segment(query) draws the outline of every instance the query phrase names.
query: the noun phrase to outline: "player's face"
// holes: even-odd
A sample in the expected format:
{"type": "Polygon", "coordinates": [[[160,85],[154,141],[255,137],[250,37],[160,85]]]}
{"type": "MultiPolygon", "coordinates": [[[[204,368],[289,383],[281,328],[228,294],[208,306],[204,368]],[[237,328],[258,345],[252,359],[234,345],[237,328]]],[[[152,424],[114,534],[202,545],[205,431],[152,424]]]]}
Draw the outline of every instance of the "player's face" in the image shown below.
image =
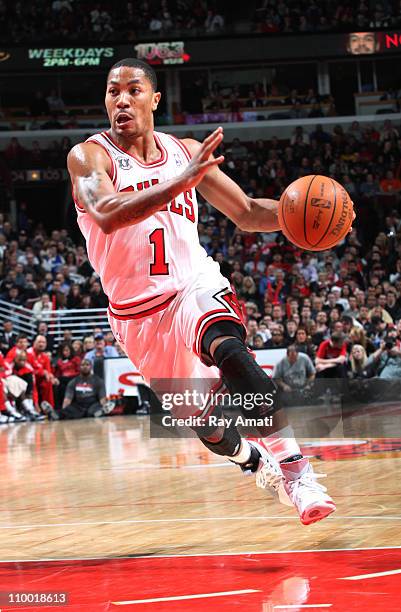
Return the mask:
{"type": "Polygon", "coordinates": [[[141,68],[126,67],[124,66],[111,71],[108,78],[105,100],[105,104],[112,129],[116,134],[125,137],[140,136],[153,127],[153,113],[156,109],[161,96],[160,92],[154,92],[151,83],[144,73],[141,68]]]}

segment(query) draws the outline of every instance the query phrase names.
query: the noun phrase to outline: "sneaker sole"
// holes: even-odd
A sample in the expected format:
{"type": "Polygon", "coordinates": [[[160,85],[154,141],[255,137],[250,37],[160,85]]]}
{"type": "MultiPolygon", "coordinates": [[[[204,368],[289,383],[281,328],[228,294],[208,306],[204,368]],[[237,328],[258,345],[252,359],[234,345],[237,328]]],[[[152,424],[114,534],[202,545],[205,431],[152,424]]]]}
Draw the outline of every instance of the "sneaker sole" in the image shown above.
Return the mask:
{"type": "Polygon", "coordinates": [[[306,509],[300,518],[302,525],[309,525],[319,521],[325,518],[334,512],[336,509],[334,502],[329,502],[318,505],[313,505],[306,509]]]}

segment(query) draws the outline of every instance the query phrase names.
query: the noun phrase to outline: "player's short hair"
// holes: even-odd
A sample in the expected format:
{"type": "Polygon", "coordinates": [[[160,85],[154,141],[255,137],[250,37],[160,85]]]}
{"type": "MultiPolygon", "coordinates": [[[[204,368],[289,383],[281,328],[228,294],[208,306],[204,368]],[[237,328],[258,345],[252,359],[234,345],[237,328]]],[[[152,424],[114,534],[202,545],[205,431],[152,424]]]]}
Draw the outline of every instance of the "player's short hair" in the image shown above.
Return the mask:
{"type": "Polygon", "coordinates": [[[113,65],[108,72],[108,77],[112,70],[122,67],[131,67],[141,69],[152,85],[153,91],[157,91],[157,78],[156,74],[154,70],[150,65],[143,61],[136,58],[127,58],[120,60],[113,65]]]}

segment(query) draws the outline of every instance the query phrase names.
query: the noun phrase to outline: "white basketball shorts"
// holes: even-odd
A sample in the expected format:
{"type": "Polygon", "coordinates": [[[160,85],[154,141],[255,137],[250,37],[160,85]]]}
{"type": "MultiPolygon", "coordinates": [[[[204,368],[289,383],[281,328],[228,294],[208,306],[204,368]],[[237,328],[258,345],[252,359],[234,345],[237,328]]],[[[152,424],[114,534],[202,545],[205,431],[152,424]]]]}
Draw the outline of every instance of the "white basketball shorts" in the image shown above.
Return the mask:
{"type": "Polygon", "coordinates": [[[217,367],[209,367],[200,358],[202,338],[207,329],[216,321],[231,320],[242,325],[241,312],[228,280],[222,276],[216,263],[209,261],[200,274],[183,289],[170,296],[158,296],[142,302],[131,302],[117,308],[109,305],[109,319],[111,328],[115,337],[135,367],[141,374],[147,383],[152,379],[160,379],[221,378],[217,367]]]}

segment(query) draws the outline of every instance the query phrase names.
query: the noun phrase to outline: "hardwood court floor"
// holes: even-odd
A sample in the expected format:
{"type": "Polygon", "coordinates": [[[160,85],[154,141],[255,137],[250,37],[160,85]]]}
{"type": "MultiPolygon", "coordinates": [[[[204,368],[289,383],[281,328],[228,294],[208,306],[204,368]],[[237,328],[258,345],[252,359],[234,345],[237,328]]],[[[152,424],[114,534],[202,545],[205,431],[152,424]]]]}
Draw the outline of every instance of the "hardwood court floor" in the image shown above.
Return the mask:
{"type": "MultiPolygon", "coordinates": [[[[233,610],[240,606],[250,611],[326,609],[344,612],[348,610],[399,610],[398,587],[401,570],[401,439],[316,442],[303,446],[305,453],[319,457],[314,461],[315,471],[329,474],[325,482],[337,504],[337,512],[322,522],[308,527],[302,526],[294,511],[278,504],[256,487],[252,479],[243,477],[238,468],[212,455],[195,439],[149,439],[147,417],[128,416],[86,421],[12,425],[0,428],[1,479],[0,538],[0,591],[69,591],[69,604],[60,609],[71,611],[130,610],[233,610]]],[[[55,610],[31,604],[18,609],[55,610]]],[[[6,604],[0,593],[0,610],[16,609],[6,604]]]]}

